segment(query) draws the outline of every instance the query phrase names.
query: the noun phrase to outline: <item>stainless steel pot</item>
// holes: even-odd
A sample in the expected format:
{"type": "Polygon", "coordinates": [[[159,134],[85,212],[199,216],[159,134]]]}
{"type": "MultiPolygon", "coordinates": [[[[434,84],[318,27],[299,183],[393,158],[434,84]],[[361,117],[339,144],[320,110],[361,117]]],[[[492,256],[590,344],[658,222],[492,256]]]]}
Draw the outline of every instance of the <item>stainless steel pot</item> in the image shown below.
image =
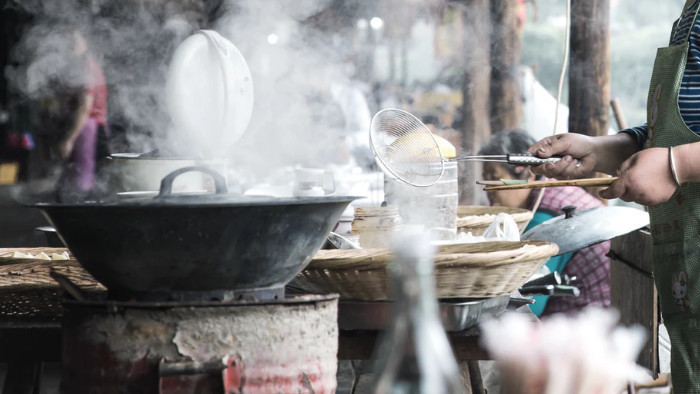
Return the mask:
{"type": "MultiPolygon", "coordinates": [[[[176,157],[161,157],[156,155],[129,153],[116,153],[108,156],[109,173],[113,192],[134,192],[157,191],[163,178],[170,173],[180,168],[194,166],[206,166],[224,175],[226,171],[226,161],[222,159],[210,159],[204,160],[192,158],[176,157]]],[[[213,184],[210,177],[200,172],[191,172],[179,177],[175,182],[173,188],[179,192],[214,191],[213,184]]]]}
{"type": "Polygon", "coordinates": [[[66,204],[42,203],[33,205],[42,210],[72,253],[86,270],[106,286],[114,298],[163,299],[190,292],[223,292],[234,290],[257,290],[281,287],[295,277],[309,262],[322,245],[331,229],[347,206],[355,197],[339,196],[292,198],[255,197],[227,194],[224,177],[207,168],[191,167],[178,170],[163,179],[159,195],[155,198],[66,204]],[[195,171],[206,172],[213,177],[217,193],[206,195],[171,195],[173,181],[178,175],[195,171]]]}

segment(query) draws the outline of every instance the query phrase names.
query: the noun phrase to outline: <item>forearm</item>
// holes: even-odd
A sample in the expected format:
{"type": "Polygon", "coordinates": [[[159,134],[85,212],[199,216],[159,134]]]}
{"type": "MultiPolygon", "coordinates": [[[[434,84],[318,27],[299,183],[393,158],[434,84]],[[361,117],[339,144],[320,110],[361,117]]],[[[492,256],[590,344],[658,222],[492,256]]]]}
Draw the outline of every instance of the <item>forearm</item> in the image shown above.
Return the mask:
{"type": "Polygon", "coordinates": [[[700,182],[700,142],[696,142],[694,143],[686,144],[675,146],[673,149],[673,153],[676,171],[678,179],[681,183],[692,182],[700,182]]]}
{"type": "Polygon", "coordinates": [[[86,95],[82,97],[79,107],[76,112],[70,129],[65,138],[65,141],[74,142],[81,132],[87,121],[89,117],[90,109],[92,105],[93,98],[92,95],[86,95]]]}
{"type": "Polygon", "coordinates": [[[619,133],[614,135],[595,137],[591,138],[594,146],[593,150],[596,155],[596,164],[593,171],[609,174],[615,174],[621,163],[638,151],[637,143],[633,137],[625,133],[619,133]]]}
{"type": "Polygon", "coordinates": [[[74,142],[79,135],[88,118],[88,113],[80,111],[75,118],[72,126],[65,138],[66,141],[74,142]]]}

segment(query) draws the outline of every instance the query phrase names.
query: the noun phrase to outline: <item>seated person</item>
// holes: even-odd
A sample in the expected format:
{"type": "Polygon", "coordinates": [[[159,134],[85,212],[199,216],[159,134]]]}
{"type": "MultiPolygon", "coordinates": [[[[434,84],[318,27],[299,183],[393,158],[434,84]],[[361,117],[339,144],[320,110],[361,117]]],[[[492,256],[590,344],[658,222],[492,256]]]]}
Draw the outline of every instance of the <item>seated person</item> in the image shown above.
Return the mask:
{"type": "MultiPolygon", "coordinates": [[[[532,312],[539,316],[546,316],[554,313],[576,311],[589,305],[610,306],[610,262],[606,255],[610,248],[610,240],[568,254],[550,258],[546,264],[549,271],[578,278],[574,284],[581,292],[579,297],[561,296],[554,297],[536,296],[536,303],[531,305],[532,312]]],[[[575,186],[545,188],[540,204],[525,231],[552,218],[563,214],[562,207],[572,205],[582,209],[604,206],[602,202],[582,188],[575,186]]],[[[497,155],[509,153],[522,153],[535,143],[534,139],[523,130],[511,130],[494,134],[488,143],[481,148],[479,155],[497,155]]],[[[487,196],[491,205],[533,210],[539,195],[543,189],[530,189],[503,190],[488,192],[487,196]]],[[[483,180],[515,179],[532,181],[537,178],[528,167],[514,166],[506,163],[486,162],[483,166],[483,180]]]]}

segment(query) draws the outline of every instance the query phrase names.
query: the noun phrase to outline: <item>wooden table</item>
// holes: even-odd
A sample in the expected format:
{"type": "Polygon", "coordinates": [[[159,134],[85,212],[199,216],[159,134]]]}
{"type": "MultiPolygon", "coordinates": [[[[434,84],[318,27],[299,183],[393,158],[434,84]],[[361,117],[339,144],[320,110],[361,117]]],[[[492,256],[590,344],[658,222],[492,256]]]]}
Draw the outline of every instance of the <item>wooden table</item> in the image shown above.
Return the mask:
{"type": "MultiPolygon", "coordinates": [[[[478,327],[459,332],[448,332],[447,335],[452,347],[455,357],[458,362],[463,381],[468,393],[480,394],[485,393],[478,361],[491,359],[486,349],[481,343],[481,333],[478,327]]],[[[339,329],[339,338],[338,358],[340,363],[344,360],[372,360],[377,345],[384,331],[372,330],[349,330],[339,329]]],[[[355,369],[348,372],[346,367],[338,376],[339,393],[348,393],[363,392],[370,378],[360,375],[362,371],[355,369]],[[351,373],[351,377],[341,375],[351,373]]],[[[523,313],[533,319],[537,319],[525,305],[517,310],[508,310],[503,313],[523,313]]]]}
{"type": "MultiPolygon", "coordinates": [[[[368,360],[372,358],[381,331],[355,330],[339,330],[339,343],[338,358],[345,360],[368,360]]],[[[490,360],[487,350],[480,343],[480,333],[478,329],[474,328],[466,331],[448,333],[448,339],[450,340],[456,359],[460,361],[475,360],[490,360]]]]}

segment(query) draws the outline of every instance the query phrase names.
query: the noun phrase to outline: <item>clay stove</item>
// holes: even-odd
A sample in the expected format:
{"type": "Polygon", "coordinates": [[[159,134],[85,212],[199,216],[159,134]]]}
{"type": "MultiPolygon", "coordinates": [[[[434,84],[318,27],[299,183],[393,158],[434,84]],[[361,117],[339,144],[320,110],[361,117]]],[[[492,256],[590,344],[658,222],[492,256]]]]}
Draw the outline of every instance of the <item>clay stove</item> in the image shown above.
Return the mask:
{"type": "Polygon", "coordinates": [[[335,391],[338,341],[337,314],[337,295],[301,295],[269,299],[245,298],[234,301],[122,301],[99,300],[66,301],[62,325],[62,364],[61,391],[68,393],[102,393],[117,392],[140,393],[256,393],[262,392],[331,393],[335,391]]]}

